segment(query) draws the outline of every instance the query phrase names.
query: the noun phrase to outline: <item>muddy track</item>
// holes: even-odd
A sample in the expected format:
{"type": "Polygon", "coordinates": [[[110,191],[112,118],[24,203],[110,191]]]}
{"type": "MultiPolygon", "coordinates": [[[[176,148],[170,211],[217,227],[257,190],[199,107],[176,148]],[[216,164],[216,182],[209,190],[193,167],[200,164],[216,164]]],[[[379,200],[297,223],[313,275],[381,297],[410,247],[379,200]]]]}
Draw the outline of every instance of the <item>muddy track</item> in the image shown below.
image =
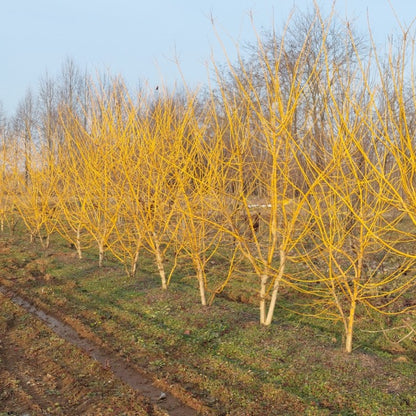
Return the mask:
{"type": "Polygon", "coordinates": [[[177,398],[168,392],[162,392],[160,388],[156,387],[151,379],[143,373],[123,359],[111,352],[106,350],[90,340],[83,337],[72,327],[49,314],[34,305],[17,294],[11,289],[0,284],[0,292],[4,295],[8,297],[11,301],[39,319],[61,338],[80,349],[103,366],[102,367],[111,372],[117,377],[133,389],[172,416],[195,416],[199,414],[196,410],[183,403],[177,398]]]}

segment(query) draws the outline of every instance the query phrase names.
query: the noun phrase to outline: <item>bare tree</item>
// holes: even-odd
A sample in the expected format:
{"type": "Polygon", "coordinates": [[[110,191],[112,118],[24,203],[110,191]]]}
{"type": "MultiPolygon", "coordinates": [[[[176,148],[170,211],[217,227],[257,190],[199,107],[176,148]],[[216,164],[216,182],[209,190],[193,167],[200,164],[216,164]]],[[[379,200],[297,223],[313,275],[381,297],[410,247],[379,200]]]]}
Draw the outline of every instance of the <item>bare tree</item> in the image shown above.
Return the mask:
{"type": "Polygon", "coordinates": [[[24,179],[26,186],[30,180],[29,175],[31,161],[31,147],[35,141],[37,120],[36,115],[35,100],[32,91],[28,89],[24,98],[18,105],[16,114],[14,118],[13,128],[22,149],[23,161],[24,179]]]}
{"type": "Polygon", "coordinates": [[[58,105],[57,86],[55,81],[47,73],[40,79],[39,90],[39,113],[40,133],[45,143],[50,155],[52,157],[56,149],[54,149],[55,145],[57,130],[59,121],[58,112],[58,105]]]}
{"type": "MultiPolygon", "coordinates": [[[[237,63],[228,67],[221,77],[218,95],[220,103],[223,99],[219,96],[225,96],[228,106],[232,101],[239,112],[245,111],[244,117],[250,117],[252,134],[258,137],[258,128],[261,118],[271,118],[278,109],[277,96],[282,98],[281,106],[286,107],[294,102],[293,90],[298,91],[288,134],[302,142],[303,149],[316,160],[320,167],[324,167],[331,152],[330,141],[326,140],[327,132],[327,114],[325,107],[329,102],[328,97],[340,105],[345,98],[343,83],[352,81],[345,79],[346,74],[351,74],[368,51],[366,43],[350,22],[344,22],[335,16],[333,11],[327,16],[322,15],[316,7],[312,12],[297,13],[288,21],[282,35],[273,31],[258,35],[258,43],[246,45],[247,59],[240,56],[237,63]],[[252,104],[249,110],[240,104],[248,99],[252,104]]],[[[260,150],[262,146],[253,142],[252,154],[257,158],[265,157],[260,150]]],[[[298,182],[302,181],[302,175],[298,173],[298,182]]],[[[302,151],[297,156],[302,159],[302,151]]]]}

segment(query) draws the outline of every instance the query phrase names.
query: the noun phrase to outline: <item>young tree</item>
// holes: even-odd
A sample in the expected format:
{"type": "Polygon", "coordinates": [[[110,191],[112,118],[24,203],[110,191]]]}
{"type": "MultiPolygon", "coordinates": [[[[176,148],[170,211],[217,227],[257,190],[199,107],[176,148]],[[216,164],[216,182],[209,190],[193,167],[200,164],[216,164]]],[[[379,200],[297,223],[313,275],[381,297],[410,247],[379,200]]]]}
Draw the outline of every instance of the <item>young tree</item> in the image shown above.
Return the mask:
{"type": "Polygon", "coordinates": [[[193,115],[194,97],[183,97],[160,90],[158,99],[153,103],[148,98],[148,107],[137,119],[137,130],[140,135],[140,148],[137,152],[143,155],[132,165],[136,176],[137,185],[129,188],[133,198],[136,202],[136,214],[141,225],[143,241],[143,247],[154,256],[163,289],[167,289],[168,284],[176,263],[176,255],[171,269],[167,276],[165,268],[165,255],[175,241],[178,224],[176,216],[176,202],[178,190],[177,170],[181,164],[181,160],[186,157],[186,148],[182,145],[187,139],[190,121],[193,115]]]}
{"type": "Polygon", "coordinates": [[[14,120],[14,133],[17,139],[17,144],[13,169],[13,180],[16,185],[14,196],[15,206],[29,231],[31,240],[38,235],[43,246],[47,248],[49,244],[49,236],[53,231],[56,223],[55,210],[55,188],[56,176],[55,166],[46,158],[45,150],[39,142],[37,126],[37,115],[34,97],[29,89],[24,99],[19,105],[14,120]]]}
{"type": "Polygon", "coordinates": [[[13,180],[17,185],[16,191],[14,195],[15,202],[15,206],[20,216],[30,233],[31,241],[38,236],[42,246],[45,249],[49,247],[50,236],[55,230],[58,215],[56,194],[58,177],[56,165],[49,163],[48,152],[43,149],[37,150],[31,142],[30,147],[30,164],[25,165],[25,169],[24,174],[18,170],[14,170],[14,176],[13,180]]]}
{"type": "Polygon", "coordinates": [[[258,42],[258,53],[261,58],[255,74],[240,61],[239,72],[230,67],[235,91],[230,94],[218,71],[218,76],[224,117],[228,124],[228,136],[225,140],[227,157],[221,170],[228,172],[228,180],[232,185],[226,185],[220,194],[223,202],[217,203],[224,211],[227,225],[222,229],[232,235],[239,247],[242,254],[250,263],[259,279],[259,288],[260,322],[264,325],[270,325],[273,315],[280,283],[288,280],[286,269],[295,247],[308,229],[308,219],[303,207],[308,197],[309,189],[300,187],[299,174],[303,170],[299,167],[296,144],[300,135],[294,136],[292,127],[298,106],[302,96],[308,87],[308,81],[314,73],[305,77],[303,61],[310,51],[307,37],[293,65],[290,85],[285,85],[281,76],[280,66],[285,66],[284,54],[285,46],[283,37],[279,46],[280,53],[274,54],[272,60],[266,52],[260,38],[258,42]],[[258,89],[260,75],[263,83],[262,94],[258,89]],[[268,297],[271,293],[270,303],[267,307],[268,297]]]}
{"type": "Polygon", "coordinates": [[[216,183],[219,165],[215,163],[218,159],[218,153],[221,149],[212,145],[207,138],[207,128],[211,109],[207,106],[205,111],[198,111],[195,100],[196,96],[188,96],[188,101],[181,125],[176,134],[177,142],[176,158],[168,161],[172,164],[173,183],[175,184],[176,195],[174,208],[178,213],[176,219],[178,228],[175,234],[177,241],[178,250],[183,251],[190,259],[195,270],[198,283],[201,302],[203,306],[207,305],[207,298],[206,294],[207,286],[206,266],[208,262],[216,252],[219,246],[221,233],[218,227],[214,227],[216,209],[210,208],[217,188],[216,183]]]}
{"type": "Polygon", "coordinates": [[[89,233],[98,246],[99,258],[99,267],[103,264],[104,253],[110,242],[110,237],[116,225],[121,202],[115,198],[115,190],[120,184],[117,176],[120,141],[124,138],[116,133],[116,126],[113,122],[114,115],[111,106],[111,98],[97,93],[95,98],[89,103],[91,114],[89,130],[85,129],[76,113],[66,128],[66,147],[68,154],[67,175],[77,192],[73,206],[78,207],[75,227],[78,232],[80,226],[89,233]]]}
{"type": "Polygon", "coordinates": [[[408,256],[405,247],[409,240],[410,234],[399,229],[405,215],[397,212],[397,204],[393,198],[387,197],[395,187],[394,183],[397,176],[394,170],[386,171],[385,162],[390,150],[384,145],[385,139],[379,136],[374,120],[374,94],[367,77],[371,71],[364,64],[358,73],[351,67],[347,67],[348,73],[342,75],[345,81],[341,92],[344,99],[340,104],[331,93],[326,107],[328,125],[326,131],[325,144],[321,151],[326,153],[329,161],[325,169],[306,153],[303,158],[309,165],[308,172],[314,172],[319,179],[311,189],[309,203],[312,225],[308,240],[302,247],[302,252],[311,280],[298,278],[299,289],[319,297],[317,316],[343,321],[345,335],[345,351],[352,352],[354,327],[358,308],[371,309],[384,313],[399,313],[392,306],[414,282],[415,276],[410,272],[415,262],[414,256],[408,256]]]}

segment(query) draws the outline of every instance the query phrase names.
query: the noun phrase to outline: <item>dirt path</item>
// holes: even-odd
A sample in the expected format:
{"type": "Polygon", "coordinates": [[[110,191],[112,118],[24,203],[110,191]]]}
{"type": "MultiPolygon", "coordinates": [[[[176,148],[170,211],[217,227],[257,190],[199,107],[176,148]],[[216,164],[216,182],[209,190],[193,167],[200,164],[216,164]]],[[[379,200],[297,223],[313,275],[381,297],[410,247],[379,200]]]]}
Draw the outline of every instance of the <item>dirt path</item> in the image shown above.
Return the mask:
{"type": "MultiPolygon", "coordinates": [[[[155,406],[164,410],[164,413],[173,416],[190,416],[197,415],[197,411],[181,402],[169,392],[163,392],[147,377],[123,359],[99,346],[90,340],[82,337],[69,325],[44,312],[6,287],[0,285],[0,293],[11,301],[41,321],[62,339],[76,347],[75,350],[82,350],[84,354],[79,354],[80,360],[86,353],[95,362],[100,364],[102,370],[106,375],[110,373],[121,380],[135,391],[147,399],[142,403],[145,409],[143,414],[158,414],[152,410],[155,406]]],[[[34,369],[24,361],[30,360],[30,351],[24,351],[24,345],[21,346],[22,350],[11,340],[7,341],[7,333],[13,327],[16,313],[6,320],[4,331],[6,335],[2,337],[2,356],[6,358],[2,360],[4,376],[9,376],[9,384],[15,380],[16,386],[24,386],[24,389],[20,388],[17,392],[22,402],[29,401],[33,409],[47,410],[48,414],[63,414],[61,413],[50,413],[52,409],[61,409],[67,402],[67,398],[63,400],[59,391],[59,386],[52,382],[54,389],[46,388],[58,393],[54,395],[44,395],[44,384],[35,382],[36,378],[43,377],[46,385],[56,377],[45,370],[47,374],[39,375],[31,374],[31,371],[36,371],[36,365],[34,369]]],[[[0,411],[2,400],[7,399],[7,387],[0,397],[0,411]]],[[[100,373],[96,377],[103,377],[100,373]]],[[[37,354],[42,352],[38,349],[37,354]]]]}

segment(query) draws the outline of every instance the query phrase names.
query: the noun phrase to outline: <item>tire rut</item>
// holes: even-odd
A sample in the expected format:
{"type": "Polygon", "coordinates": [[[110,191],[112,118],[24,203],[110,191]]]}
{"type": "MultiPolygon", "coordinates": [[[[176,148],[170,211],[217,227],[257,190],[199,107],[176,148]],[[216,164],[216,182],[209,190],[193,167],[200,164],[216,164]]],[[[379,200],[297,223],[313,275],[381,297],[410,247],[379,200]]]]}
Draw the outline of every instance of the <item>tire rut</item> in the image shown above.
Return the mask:
{"type": "Polygon", "coordinates": [[[111,371],[114,375],[146,398],[150,399],[152,403],[164,410],[171,416],[195,416],[199,414],[196,410],[183,403],[177,398],[168,392],[163,392],[157,387],[153,383],[146,375],[141,373],[126,361],[112,353],[97,345],[90,340],[82,337],[74,328],[42,310],[23,298],[7,287],[0,285],[0,292],[6,296],[14,303],[39,319],[57,334],[61,338],[83,351],[92,358],[101,364],[106,370],[111,371]]]}

